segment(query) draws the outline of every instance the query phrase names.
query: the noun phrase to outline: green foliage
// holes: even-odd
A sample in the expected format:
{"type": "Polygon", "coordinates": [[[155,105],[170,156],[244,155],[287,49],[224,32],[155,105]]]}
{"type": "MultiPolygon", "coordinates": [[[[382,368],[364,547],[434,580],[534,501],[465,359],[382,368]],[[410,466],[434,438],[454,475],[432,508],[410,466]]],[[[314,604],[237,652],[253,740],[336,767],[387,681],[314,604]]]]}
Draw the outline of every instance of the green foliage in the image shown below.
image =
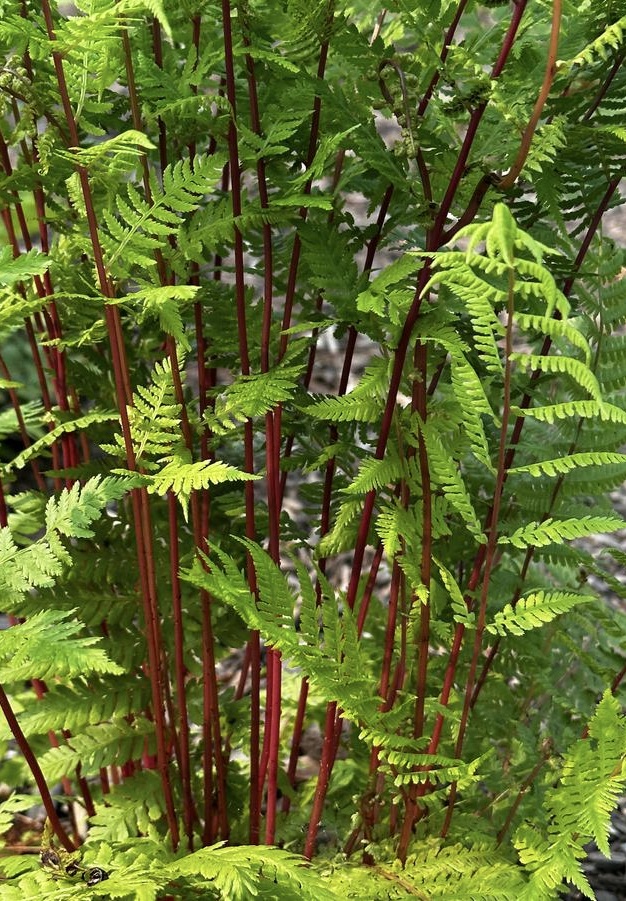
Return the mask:
{"type": "Polygon", "coordinates": [[[47,824],[41,847],[56,866],[2,849],[2,898],[353,898],[550,899],[570,883],[594,897],[580,865],[590,840],[609,855],[608,820],[626,781],[626,728],[622,714],[626,617],[604,594],[624,598],[623,518],[612,504],[626,477],[626,253],[603,231],[603,214],[620,205],[625,156],[624,3],[391,2],[383,12],[364,2],[175,2],[168,0],[81,0],[78,5],[1,1],[0,6],[0,210],[5,247],[0,252],[0,600],[0,782],[27,788],[0,805],[1,830],[41,792],[51,818],[56,794],[88,812],[80,849],[63,848],[61,825],[47,824]]]}
{"type": "Polygon", "coordinates": [[[595,897],[587,880],[580,870],[579,861],[584,856],[583,845],[593,838],[605,855],[610,853],[608,842],[608,818],[622,789],[624,776],[623,765],[626,742],[625,724],[619,704],[607,690],[589,725],[589,738],[577,741],[566,753],[557,787],[547,792],[544,803],[547,822],[542,835],[525,824],[517,830],[514,841],[522,863],[526,866],[530,876],[526,889],[520,896],[528,899],[553,897],[553,891],[559,886],[564,874],[587,897],[595,897]]]}
{"type": "Polygon", "coordinates": [[[63,621],[67,618],[65,613],[60,614],[52,610],[44,610],[28,618],[26,622],[0,633],[0,678],[4,684],[26,680],[55,678],[68,680],[79,675],[89,675],[93,673],[123,673],[122,668],[108,659],[102,648],[94,647],[99,641],[94,637],[78,639],[74,637],[80,627],[79,623],[63,621]]]}

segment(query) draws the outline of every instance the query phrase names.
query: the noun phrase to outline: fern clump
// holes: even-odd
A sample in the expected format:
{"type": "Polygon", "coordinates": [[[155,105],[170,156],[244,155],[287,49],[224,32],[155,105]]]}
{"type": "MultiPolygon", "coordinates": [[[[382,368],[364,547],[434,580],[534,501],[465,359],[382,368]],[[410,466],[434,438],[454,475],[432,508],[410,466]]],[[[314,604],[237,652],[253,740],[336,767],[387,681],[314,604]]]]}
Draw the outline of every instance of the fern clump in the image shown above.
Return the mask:
{"type": "Polygon", "coordinates": [[[621,4],[417,2],[376,10],[361,2],[176,3],[172,0],[82,0],[75,6],[7,0],[1,4],[0,131],[0,482],[0,781],[15,791],[0,803],[2,898],[332,898],[551,899],[572,885],[592,899],[595,890],[581,865],[588,841],[610,855],[608,824],[625,779],[623,516],[612,500],[626,478],[625,251],[602,223],[623,200],[626,27],[621,4]],[[46,813],[20,832],[36,791],[46,813]]]}

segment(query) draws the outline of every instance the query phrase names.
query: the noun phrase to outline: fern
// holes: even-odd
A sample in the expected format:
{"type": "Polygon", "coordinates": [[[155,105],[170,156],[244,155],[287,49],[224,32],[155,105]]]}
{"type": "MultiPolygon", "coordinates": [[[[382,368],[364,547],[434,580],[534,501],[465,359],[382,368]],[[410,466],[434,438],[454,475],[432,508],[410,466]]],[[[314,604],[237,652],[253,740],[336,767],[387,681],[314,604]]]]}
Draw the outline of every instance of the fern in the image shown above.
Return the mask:
{"type": "Polygon", "coordinates": [[[213,408],[204,415],[212,431],[218,434],[223,434],[248,419],[266,414],[279,404],[292,399],[297,387],[297,381],[303,367],[282,365],[267,372],[255,375],[241,376],[217,397],[213,408]]]}
{"type": "Polygon", "coordinates": [[[624,527],[623,520],[616,517],[601,517],[585,516],[580,518],[560,520],[548,519],[541,523],[533,522],[519,528],[512,535],[499,539],[502,544],[510,544],[522,548],[530,546],[540,547],[553,543],[559,543],[564,539],[570,540],[597,533],[616,531],[624,527]]]}
{"type": "Polygon", "coordinates": [[[558,786],[549,792],[544,803],[550,818],[545,837],[540,842],[528,827],[520,827],[514,837],[520,858],[530,873],[529,885],[522,896],[527,898],[552,897],[552,891],[565,879],[571,881],[588,897],[594,897],[588,882],[581,871],[579,861],[584,855],[583,844],[592,837],[604,852],[608,855],[608,816],[623,786],[623,762],[626,751],[626,736],[619,703],[607,692],[598,706],[589,725],[589,740],[578,740],[569,750],[564,761],[558,786]]]}
{"type": "Polygon", "coordinates": [[[429,463],[432,475],[443,490],[446,498],[459,514],[470,531],[480,542],[484,540],[481,525],[462,477],[453,459],[428,424],[424,424],[422,428],[429,457],[429,463]]]}
{"type": "Polygon", "coordinates": [[[565,613],[579,604],[595,601],[595,597],[587,595],[570,594],[562,592],[549,592],[539,591],[526,596],[519,599],[515,606],[507,605],[495,614],[494,621],[487,625],[487,631],[504,636],[508,633],[517,635],[521,635],[527,630],[538,627],[553,620],[556,616],[565,613]]]}
{"type": "MultiPolygon", "coordinates": [[[[566,880],[592,895],[580,866],[589,840],[608,852],[607,824],[623,781],[622,689],[626,618],[602,593],[623,594],[622,519],[612,506],[625,475],[626,254],[601,223],[622,205],[626,96],[622,4],[518,4],[511,17],[503,4],[397,3],[380,17],[363,1],[340,7],[325,0],[208,5],[142,0],[80,0],[77,8],[4,0],[0,20],[0,204],[4,249],[0,254],[0,596],[9,622],[0,634],[1,782],[37,788],[48,815],[42,857],[12,854],[10,829],[2,860],[3,898],[319,897],[556,898],[566,880]],[[54,805],[58,779],[66,802],[88,811],[84,843],[73,852],[54,805]]],[[[3,828],[21,808],[17,799],[0,810],[3,828]]]]}
{"type": "MultiPolygon", "coordinates": [[[[92,646],[99,643],[102,639],[92,639],[86,642],[84,638],[76,648],[69,647],[79,657],[84,647],[96,661],[100,660],[115,676],[110,678],[104,675],[95,680],[94,675],[98,671],[92,664],[88,686],[75,679],[72,686],[57,685],[46,693],[35,706],[24,711],[20,717],[20,726],[27,737],[46,734],[61,728],[75,733],[88,724],[94,724],[118,717],[128,716],[148,702],[147,688],[139,683],[136,677],[122,680],[118,677],[125,671],[116,663],[107,660],[107,655],[99,648],[92,646]]],[[[1,740],[9,740],[10,734],[7,724],[1,724],[0,733],[1,740]]],[[[50,615],[43,613],[34,615],[35,622],[50,615]]],[[[23,625],[31,626],[33,617],[23,625]]],[[[75,632],[79,631],[79,624],[74,623],[75,632]]],[[[54,617],[61,619],[61,615],[55,613],[54,617]]],[[[66,675],[76,675],[76,667],[73,672],[66,675]]],[[[90,655],[84,654],[87,663],[90,655]]]]}
{"type": "Polygon", "coordinates": [[[154,751],[154,724],[146,720],[137,720],[132,725],[122,720],[109,723],[103,723],[88,727],[82,731],[80,736],[73,737],[67,745],[52,748],[41,756],[41,765],[47,779],[54,781],[65,775],[72,773],[78,765],[85,774],[98,773],[101,767],[111,764],[120,765],[141,756],[146,749],[149,753],[154,751]]]}
{"type": "Polygon", "coordinates": [[[303,590],[300,634],[294,631],[294,614],[295,600],[284,577],[269,556],[255,544],[245,541],[246,545],[254,561],[259,591],[259,604],[257,608],[233,560],[221,552],[217,556],[226,570],[222,573],[214,568],[210,574],[196,568],[188,575],[193,581],[204,586],[223,601],[233,606],[249,627],[259,631],[267,644],[280,650],[285,659],[300,667],[304,675],[315,684],[322,686],[332,699],[339,701],[346,713],[357,718],[375,716],[375,703],[363,696],[363,688],[368,683],[350,611],[344,608],[339,621],[337,601],[328,584],[321,613],[321,624],[316,609],[316,597],[314,592],[303,590]],[[323,641],[320,648],[320,624],[323,630],[323,641]],[[308,632],[302,631],[306,625],[308,632]]]}
{"type": "Polygon", "coordinates": [[[49,610],[30,617],[28,621],[0,633],[0,656],[4,659],[0,666],[0,677],[3,683],[11,683],[35,678],[43,680],[53,678],[66,679],[93,673],[105,673],[120,674],[123,670],[107,657],[103,649],[93,646],[100,642],[97,638],[75,638],[81,624],[67,621],[67,614],[49,610]]]}
{"type": "Polygon", "coordinates": [[[510,475],[528,473],[535,478],[542,475],[553,476],[562,474],[588,466],[601,466],[615,464],[625,464],[626,456],[621,454],[597,452],[599,453],[578,453],[554,459],[512,468],[509,471],[510,475]]]}
{"type": "Polygon", "coordinates": [[[181,448],[177,454],[163,460],[168,460],[159,471],[152,474],[147,481],[148,492],[155,494],[164,494],[171,490],[180,502],[186,517],[190,497],[193,491],[205,489],[212,485],[228,482],[253,480],[260,477],[251,473],[243,472],[232,466],[221,461],[206,461],[190,462],[188,453],[181,448]]]}
{"type": "Polygon", "coordinates": [[[85,429],[94,424],[115,421],[119,418],[114,412],[94,411],[78,418],[62,422],[47,432],[40,438],[31,444],[9,462],[3,466],[3,472],[8,473],[15,469],[22,469],[31,460],[41,455],[42,451],[50,447],[58,441],[61,436],[85,429]]]}
{"type": "MultiPolygon", "coordinates": [[[[180,416],[181,406],[176,402],[174,385],[170,362],[166,359],[155,364],[152,376],[152,385],[145,387],[141,385],[133,396],[133,406],[127,409],[133,442],[133,450],[137,461],[145,468],[151,469],[156,467],[150,459],[169,453],[180,440],[180,416]]],[[[121,455],[126,453],[122,436],[116,435],[116,445],[102,445],[104,450],[121,455]]]]}
{"type": "Polygon", "coordinates": [[[13,259],[9,246],[0,249],[0,285],[10,287],[19,282],[44,273],[48,267],[49,263],[45,255],[36,250],[32,250],[13,259]]]}
{"type": "Polygon", "coordinates": [[[0,585],[4,591],[5,603],[13,605],[18,602],[20,597],[32,588],[51,586],[67,565],[71,563],[71,558],[61,540],[61,536],[76,537],[91,537],[94,533],[90,526],[109,502],[123,497],[128,489],[129,481],[110,477],[103,479],[96,476],[88,481],[82,488],[77,482],[71,490],[64,489],[57,499],[50,497],[45,510],[46,531],[43,537],[23,548],[17,547],[8,528],[0,528],[0,560],[1,566],[0,585]]]}
{"type": "Polygon", "coordinates": [[[185,160],[167,168],[163,174],[163,189],[156,192],[151,203],[145,200],[131,183],[127,187],[127,197],[120,195],[116,198],[116,211],[103,211],[108,233],[103,240],[108,267],[119,274],[126,274],[132,265],[151,267],[156,264],[151,252],[159,247],[164,237],[178,234],[182,216],[196,210],[209,185],[219,179],[225,160],[215,156],[205,156],[194,161],[193,167],[185,160]]]}
{"type": "Polygon", "coordinates": [[[257,848],[251,847],[229,848],[220,845],[204,848],[169,866],[172,875],[199,876],[213,884],[222,897],[227,897],[239,901],[272,889],[276,898],[298,896],[313,901],[321,895],[330,899],[338,897],[315,873],[308,870],[304,861],[289,852],[275,848],[257,848]]]}
{"type": "Polygon", "coordinates": [[[596,38],[573,58],[566,62],[562,62],[561,65],[566,65],[570,67],[586,65],[590,65],[598,59],[605,60],[612,54],[615,49],[621,46],[626,25],[626,15],[622,17],[608,26],[601,35],[596,38]]]}

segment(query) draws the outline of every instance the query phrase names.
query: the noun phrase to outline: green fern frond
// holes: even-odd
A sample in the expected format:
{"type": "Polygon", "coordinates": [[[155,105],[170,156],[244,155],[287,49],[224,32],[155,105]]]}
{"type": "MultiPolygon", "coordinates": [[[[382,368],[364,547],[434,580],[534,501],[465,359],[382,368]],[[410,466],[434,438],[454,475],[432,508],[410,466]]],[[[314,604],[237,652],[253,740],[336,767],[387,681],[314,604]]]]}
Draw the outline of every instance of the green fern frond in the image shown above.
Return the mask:
{"type": "Polygon", "coordinates": [[[561,373],[567,375],[576,383],[586,390],[591,397],[598,402],[602,402],[601,390],[597,379],[593,372],[582,362],[571,357],[528,354],[513,352],[510,356],[511,361],[517,361],[526,368],[537,370],[548,373],[561,373]]]}
{"type": "MultiPolygon", "coordinates": [[[[159,458],[169,453],[180,443],[181,437],[180,415],[181,405],[176,401],[174,383],[170,359],[168,357],[155,363],[148,386],[139,385],[133,395],[133,405],[127,408],[136,462],[145,469],[155,468],[154,458],[159,458]]],[[[117,434],[114,445],[102,444],[103,449],[119,456],[125,456],[125,445],[122,436],[117,434]]]]}
{"type": "Polygon", "coordinates": [[[143,717],[136,716],[131,725],[123,719],[110,723],[103,723],[90,726],[68,740],[68,744],[51,748],[41,756],[40,763],[46,779],[50,782],[55,782],[65,775],[71,774],[79,764],[84,775],[97,774],[101,768],[113,764],[121,765],[133,759],[141,757],[144,752],[154,753],[154,723],[143,717]]]}
{"type": "Polygon", "coordinates": [[[594,453],[577,453],[553,459],[511,468],[509,471],[509,475],[528,473],[534,477],[545,475],[552,477],[570,472],[575,469],[593,466],[602,466],[614,464],[626,465],[626,455],[622,454],[606,452],[596,452],[594,453]]]}
{"type": "Polygon", "coordinates": [[[221,897],[239,901],[245,901],[260,894],[265,895],[265,888],[270,888],[277,893],[275,897],[297,897],[314,901],[324,898],[332,899],[339,898],[309,865],[308,861],[290,852],[276,848],[251,846],[226,847],[222,843],[201,849],[169,865],[168,869],[173,879],[177,876],[201,876],[205,885],[208,880],[221,893],[221,897]]]}
{"type": "Polygon", "coordinates": [[[567,136],[566,131],[568,123],[565,115],[557,115],[552,120],[541,125],[536,132],[521,174],[522,178],[532,178],[535,173],[542,173],[553,164],[558,154],[567,144],[567,136]]]}
{"type": "Polygon", "coordinates": [[[450,571],[440,560],[433,558],[449,596],[454,620],[462,624],[467,628],[473,628],[475,621],[475,613],[469,611],[463,594],[456,580],[450,571]]]}
{"type": "Polygon", "coordinates": [[[8,473],[16,469],[22,469],[31,460],[41,455],[43,451],[52,446],[62,435],[84,430],[94,424],[117,421],[120,415],[112,411],[94,411],[74,419],[65,421],[56,426],[15,456],[12,460],[2,466],[2,472],[8,473]]]}
{"type": "Polygon", "coordinates": [[[82,487],[78,482],[70,489],[65,489],[56,497],[50,498],[46,507],[45,519],[46,525],[46,537],[50,538],[52,533],[57,532],[62,536],[88,538],[94,535],[91,525],[99,516],[109,502],[120,500],[128,492],[131,482],[126,478],[105,477],[95,476],[87,481],[82,487]]]}
{"type": "Polygon", "coordinates": [[[328,397],[316,403],[306,407],[306,413],[316,419],[334,422],[376,422],[380,417],[382,406],[382,402],[374,397],[368,397],[351,392],[341,397],[328,397]]]}
{"type": "MultiPolygon", "coordinates": [[[[45,411],[43,405],[38,401],[31,401],[21,405],[21,413],[28,436],[37,437],[41,432],[42,417],[45,411]]],[[[17,417],[13,407],[8,407],[0,412],[0,439],[5,438],[10,435],[18,433],[19,427],[17,417]]]]}
{"type": "Polygon", "coordinates": [[[361,898],[365,901],[382,901],[412,897],[432,901],[518,901],[525,887],[526,882],[522,869],[491,844],[477,840],[470,844],[444,843],[434,838],[419,838],[403,866],[399,861],[391,864],[385,862],[386,850],[381,848],[381,861],[372,867],[356,866],[349,861],[338,868],[330,877],[331,885],[344,892],[345,897],[361,898]]]}
{"type": "Polygon", "coordinates": [[[186,519],[190,497],[193,491],[205,490],[210,486],[225,482],[255,480],[260,478],[259,474],[248,473],[221,461],[212,461],[208,460],[191,462],[189,452],[182,447],[174,456],[163,459],[168,461],[161,470],[145,477],[148,493],[163,495],[172,490],[180,502],[186,519]]]}
{"type": "Polygon", "coordinates": [[[352,391],[341,397],[328,397],[306,407],[304,412],[316,419],[340,422],[376,422],[380,417],[388,390],[389,380],[389,361],[379,356],[369,363],[358,384],[352,391]]]}
{"type": "Polygon", "coordinates": [[[498,343],[504,334],[504,328],[494,310],[495,303],[504,301],[505,297],[504,293],[495,289],[492,285],[475,275],[466,264],[464,254],[452,254],[443,254],[437,259],[438,265],[442,266],[442,258],[455,255],[455,260],[449,262],[457,266],[437,271],[424,290],[423,295],[434,283],[444,286],[461,301],[467,310],[473,331],[476,351],[490,373],[500,377],[504,371],[498,343]]]}
{"type": "Polygon", "coordinates": [[[321,686],[325,697],[338,701],[347,717],[366,722],[377,719],[380,700],[372,696],[365,674],[367,670],[360,645],[356,638],[356,628],[351,611],[344,607],[340,618],[336,596],[326,581],[321,611],[316,609],[316,593],[309,590],[302,591],[301,606],[307,608],[300,624],[312,630],[312,635],[294,630],[294,612],[297,602],[283,574],[265,551],[248,539],[239,539],[253,557],[258,584],[259,600],[256,604],[245,580],[232,559],[222,551],[213,550],[224,570],[213,566],[209,573],[196,563],[186,578],[202,586],[236,610],[249,628],[258,630],[267,645],[280,651],[284,658],[299,668],[312,684],[321,686]],[[320,614],[324,637],[320,638],[320,614]]]}
{"type": "Polygon", "coordinates": [[[111,154],[117,157],[129,158],[131,163],[141,152],[155,148],[154,144],[141,132],[132,129],[120,133],[110,138],[89,146],[76,148],[71,151],[57,151],[57,153],[72,163],[76,162],[87,169],[101,162],[103,158],[111,154]]]}
{"type": "Polygon", "coordinates": [[[238,377],[217,396],[214,407],[206,412],[205,419],[214,434],[224,434],[235,428],[247,419],[263,415],[282,403],[290,400],[297,389],[303,366],[279,365],[268,372],[238,377]]]}
{"type": "Polygon", "coordinates": [[[419,511],[414,508],[407,509],[399,499],[393,499],[390,503],[382,504],[375,522],[375,528],[378,535],[383,544],[387,558],[392,559],[400,551],[403,545],[408,548],[412,547],[416,541],[419,542],[421,531],[421,520],[419,516],[419,511]]]}
{"type": "Polygon", "coordinates": [[[360,463],[358,472],[347,487],[342,490],[348,494],[364,494],[373,489],[379,489],[388,484],[394,484],[406,474],[406,468],[401,460],[395,454],[388,454],[383,460],[372,457],[366,457],[360,463]]]}
{"type": "Polygon", "coordinates": [[[0,285],[10,287],[19,282],[29,280],[36,275],[41,275],[46,271],[50,264],[49,258],[35,249],[25,252],[14,258],[9,246],[0,248],[0,285]]]}
{"type": "Polygon", "coordinates": [[[514,608],[510,603],[495,614],[493,622],[486,626],[486,630],[492,634],[505,636],[509,633],[515,635],[521,635],[528,630],[539,627],[551,621],[556,617],[568,611],[581,604],[595,602],[595,597],[591,595],[583,595],[560,591],[542,591],[534,592],[519,599],[514,608]]]}
{"type": "Polygon", "coordinates": [[[109,235],[103,235],[107,266],[113,271],[127,274],[134,264],[150,268],[155,265],[153,251],[161,247],[163,238],[177,233],[181,224],[181,217],[195,211],[208,189],[219,181],[225,160],[220,154],[195,156],[193,166],[187,159],[166,168],[163,174],[163,190],[153,190],[153,200],[149,204],[131,183],[127,185],[126,197],[120,194],[116,198],[117,213],[102,211],[109,235]]]}
{"type": "Polygon", "coordinates": [[[472,535],[481,543],[486,541],[481,524],[474,508],[470,494],[459,471],[458,465],[444,447],[440,437],[431,426],[430,422],[421,425],[428,454],[429,465],[432,481],[442,489],[446,498],[461,517],[464,523],[472,535]]]}
{"type": "Polygon", "coordinates": [[[25,622],[0,632],[0,678],[4,684],[34,679],[73,678],[91,673],[102,673],[121,674],[124,670],[111,660],[103,649],[95,646],[101,643],[100,637],[77,637],[83,625],[76,620],[69,620],[72,613],[45,610],[31,616],[25,622]]]}
{"type": "Polygon", "coordinates": [[[539,406],[527,408],[521,408],[517,406],[512,406],[511,410],[514,415],[533,418],[539,421],[546,422],[552,425],[557,420],[572,418],[597,418],[605,422],[609,421],[615,423],[626,424],[626,413],[623,409],[605,401],[589,400],[572,400],[546,406],[539,406]]]}
{"type": "Polygon", "coordinates": [[[620,518],[607,516],[603,517],[583,516],[583,517],[560,520],[549,518],[542,522],[531,522],[519,528],[511,536],[504,536],[499,539],[499,544],[511,544],[518,548],[535,547],[541,547],[553,543],[560,543],[564,540],[570,540],[594,534],[612,532],[624,528],[624,521],[620,518]]]}
{"type": "Polygon", "coordinates": [[[626,758],[626,723],[619,703],[607,689],[589,724],[589,736],[574,743],[565,756],[558,786],[547,793],[544,804],[549,822],[544,836],[526,824],[520,826],[515,833],[514,842],[522,862],[530,875],[528,887],[522,897],[526,899],[550,898],[563,880],[572,881],[586,897],[593,898],[593,892],[580,868],[580,862],[585,856],[584,845],[592,838],[607,857],[610,852],[608,841],[610,816],[625,783],[624,762],[626,758]]]}
{"type": "Polygon", "coordinates": [[[589,366],[591,359],[591,351],[588,338],[579,331],[572,323],[562,319],[556,319],[546,315],[542,316],[526,313],[514,313],[514,321],[517,326],[525,331],[532,331],[544,336],[548,336],[555,340],[562,339],[566,340],[573,346],[580,350],[584,356],[585,364],[589,366]]]}
{"type": "Polygon", "coordinates": [[[363,497],[349,498],[341,503],[336,513],[332,529],[321,538],[317,548],[319,556],[323,557],[338,553],[352,546],[358,523],[357,519],[360,515],[363,508],[363,497]]]}
{"type": "Polygon", "coordinates": [[[185,331],[184,321],[181,310],[187,304],[194,301],[199,290],[199,286],[178,284],[155,287],[148,285],[140,286],[138,290],[121,298],[117,298],[111,302],[130,307],[134,311],[139,307],[140,311],[139,320],[157,318],[161,328],[165,333],[171,335],[186,353],[192,349],[185,331]]]}
{"type": "Polygon", "coordinates": [[[423,264],[423,258],[415,254],[404,254],[403,256],[384,268],[369,284],[366,290],[360,293],[356,299],[357,309],[363,312],[373,312],[380,316],[386,315],[386,299],[389,294],[388,290],[390,286],[395,285],[415,273],[423,264]]]}
{"type": "Polygon", "coordinates": [[[472,451],[476,457],[491,472],[495,471],[490,456],[489,446],[482,417],[486,416],[492,421],[496,420],[485,391],[484,385],[478,375],[465,358],[454,354],[451,365],[451,382],[455,396],[463,412],[462,425],[469,439],[472,451]]]}
{"type": "MultiPolygon", "coordinates": [[[[46,734],[50,731],[68,730],[74,733],[85,726],[131,715],[136,709],[143,709],[150,701],[148,685],[134,677],[122,678],[117,668],[113,679],[101,674],[97,680],[92,673],[88,688],[78,680],[72,685],[53,685],[37,703],[26,708],[20,716],[20,726],[27,737],[46,734]]],[[[0,740],[9,740],[12,734],[5,723],[0,723],[0,740]]],[[[27,622],[32,622],[32,616],[27,622]]]]}
{"type": "Polygon", "coordinates": [[[18,548],[13,539],[9,527],[0,529],[0,589],[2,589],[5,608],[10,610],[24,593],[35,587],[49,587],[53,585],[57,576],[61,574],[68,561],[68,556],[64,549],[52,548],[50,542],[41,539],[25,548],[18,548]]]}
{"type": "Polygon", "coordinates": [[[622,45],[626,26],[626,16],[623,16],[615,22],[609,25],[601,35],[596,38],[574,57],[568,61],[559,61],[557,65],[561,68],[572,68],[576,66],[591,65],[598,60],[606,60],[622,45]]]}
{"type": "Polygon", "coordinates": [[[95,476],[81,487],[78,482],[70,489],[64,489],[57,498],[49,498],[45,513],[46,532],[43,537],[22,548],[16,546],[9,528],[0,528],[0,588],[3,592],[5,607],[17,603],[22,596],[32,588],[52,586],[56,579],[71,562],[71,557],[61,540],[61,535],[70,538],[93,536],[91,523],[99,517],[106,504],[121,499],[133,484],[132,477],[124,479],[95,476]]]}
{"type": "Polygon", "coordinates": [[[103,808],[90,818],[90,827],[89,838],[96,846],[101,842],[119,843],[134,838],[138,835],[147,835],[154,826],[162,819],[164,803],[160,780],[156,771],[144,770],[134,774],[132,778],[119,785],[112,785],[108,798],[110,807],[103,808]]]}

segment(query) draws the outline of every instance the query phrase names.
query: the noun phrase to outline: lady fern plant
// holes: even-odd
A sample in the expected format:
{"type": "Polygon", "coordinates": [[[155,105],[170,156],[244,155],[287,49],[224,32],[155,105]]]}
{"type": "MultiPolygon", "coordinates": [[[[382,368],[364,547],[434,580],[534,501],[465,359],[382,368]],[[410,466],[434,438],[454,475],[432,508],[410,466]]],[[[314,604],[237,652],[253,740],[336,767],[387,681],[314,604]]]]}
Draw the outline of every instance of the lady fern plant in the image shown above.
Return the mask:
{"type": "Polygon", "coordinates": [[[626,476],[625,252],[603,228],[604,215],[620,205],[625,162],[626,3],[600,0],[393,2],[378,10],[367,2],[91,0],[70,4],[0,0],[1,97],[0,410],[0,604],[8,626],[0,634],[1,780],[15,790],[0,807],[3,831],[39,792],[47,817],[40,842],[7,843],[2,856],[2,898],[309,898],[550,899],[572,885],[594,898],[580,864],[590,840],[607,855],[609,817],[626,781],[626,727],[621,704],[626,652],[621,519],[610,500],[626,476]],[[606,552],[593,553],[588,538],[617,532],[606,552]]]}

